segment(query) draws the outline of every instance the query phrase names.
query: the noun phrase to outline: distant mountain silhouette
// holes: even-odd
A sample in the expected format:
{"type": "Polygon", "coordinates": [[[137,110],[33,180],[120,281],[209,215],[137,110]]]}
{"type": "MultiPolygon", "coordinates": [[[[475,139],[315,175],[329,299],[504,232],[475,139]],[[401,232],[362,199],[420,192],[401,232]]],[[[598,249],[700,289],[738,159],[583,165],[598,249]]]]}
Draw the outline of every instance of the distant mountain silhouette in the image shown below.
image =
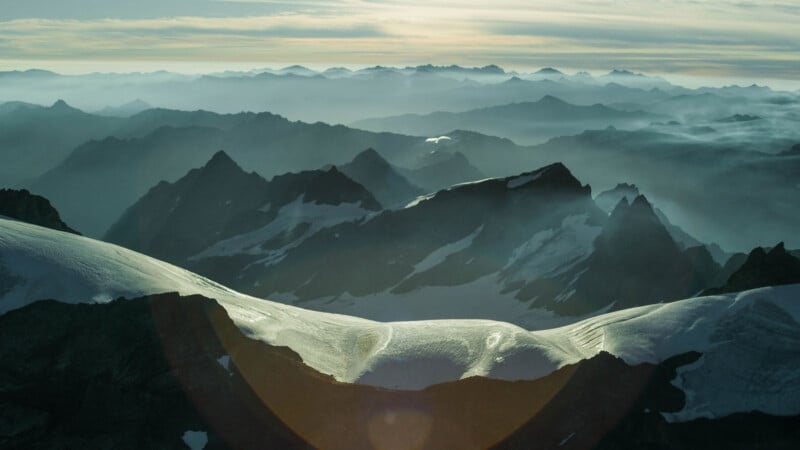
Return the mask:
{"type": "Polygon", "coordinates": [[[482,172],[470,163],[468,159],[460,152],[451,153],[443,152],[437,152],[424,155],[418,161],[419,166],[413,169],[399,169],[400,173],[416,185],[420,186],[428,192],[433,192],[456,184],[487,178],[482,172]]]}
{"type": "Polygon", "coordinates": [[[785,248],[783,241],[768,251],[758,247],[751,251],[744,262],[727,280],[723,286],[706,290],[704,294],[709,295],[743,291],[763,287],[800,283],[800,259],[790,254],[785,248]]]}
{"type": "Polygon", "coordinates": [[[506,137],[520,143],[529,143],[540,142],[554,136],[572,134],[591,128],[603,128],[612,125],[623,128],[633,128],[645,125],[658,117],[649,113],[620,111],[600,104],[585,106],[571,104],[551,95],[546,95],[536,102],[525,102],[482,108],[459,113],[447,112],[439,112],[423,115],[412,114],[359,121],[354,123],[356,127],[376,131],[388,131],[418,135],[441,135],[455,129],[470,130],[491,135],[506,137]]]}
{"type": "Polygon", "coordinates": [[[645,129],[634,131],[605,129],[586,131],[577,135],[557,138],[529,149],[528,154],[545,164],[559,160],[567,165],[586,182],[594,186],[613,186],[621,180],[636,185],[674,218],[686,232],[703,242],[715,242],[728,251],[748,250],[762,243],[765,236],[785,236],[790,247],[800,246],[792,237],[800,223],[800,209],[791,207],[797,195],[797,157],[790,155],[777,155],[754,151],[749,145],[739,145],[733,140],[722,143],[645,129]],[[708,169],[719,165],[719,161],[725,161],[725,169],[708,169]]]}
{"type": "MultiPolygon", "coordinates": [[[[375,133],[319,123],[312,124],[290,121],[280,116],[268,113],[217,114],[205,111],[186,112],[157,109],[143,112],[123,121],[118,127],[119,135],[136,136],[160,124],[167,124],[141,137],[109,138],[85,143],[74,150],[64,161],[31,184],[31,189],[47,196],[62,213],[65,219],[90,236],[101,236],[123,211],[159,181],[175,181],[190,169],[204,164],[218,149],[223,148],[244,167],[267,177],[319,167],[328,164],[340,165],[350,161],[364,148],[373,148],[394,165],[401,166],[438,147],[423,138],[385,133],[375,133]]],[[[509,142],[471,134],[448,144],[448,151],[460,151],[468,155],[485,155],[482,159],[506,164],[496,155],[518,153],[520,148],[509,142]]]]}
{"type": "Polygon", "coordinates": [[[139,99],[138,99],[116,106],[108,106],[97,112],[98,115],[117,117],[128,117],[137,114],[146,110],[153,109],[151,105],[139,99]]]}
{"type": "MultiPolygon", "coordinates": [[[[645,197],[639,195],[630,204],[623,198],[611,213],[606,224],[594,244],[595,249],[583,265],[576,267],[575,271],[582,274],[569,285],[571,294],[567,300],[545,301],[540,294],[541,289],[551,287],[554,283],[533,282],[519,293],[523,299],[536,298],[534,304],[543,303],[552,309],[568,314],[579,314],[596,310],[612,304],[615,310],[639,305],[655,303],[689,297],[703,289],[715,278],[720,269],[706,249],[700,246],[683,251],[672,238],[645,197]]],[[[561,276],[564,282],[575,275],[568,273],[561,276]]]]}
{"type": "Polygon", "coordinates": [[[85,113],[66,104],[63,100],[59,100],[49,107],[14,102],[0,107],[0,146],[3,150],[3,164],[0,164],[0,179],[6,187],[18,187],[31,181],[63,160],[73,148],[90,139],[102,138],[110,134],[118,124],[118,119],[98,116],[85,113]]]}
{"type": "Polygon", "coordinates": [[[358,154],[350,163],[337,166],[340,171],[369,190],[383,206],[389,207],[404,204],[424,193],[422,189],[412,184],[390,164],[373,149],[368,149],[358,154]]]}

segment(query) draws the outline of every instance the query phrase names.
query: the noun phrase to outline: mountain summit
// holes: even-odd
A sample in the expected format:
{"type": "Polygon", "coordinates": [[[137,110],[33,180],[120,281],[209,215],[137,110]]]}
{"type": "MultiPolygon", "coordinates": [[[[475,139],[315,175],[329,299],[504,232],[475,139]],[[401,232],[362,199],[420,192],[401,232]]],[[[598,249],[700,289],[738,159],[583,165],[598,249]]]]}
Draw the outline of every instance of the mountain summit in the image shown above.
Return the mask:
{"type": "Polygon", "coordinates": [[[368,189],[382,205],[389,207],[407,203],[416,197],[423,194],[423,190],[412,184],[390,164],[374,149],[370,148],[358,154],[350,163],[338,166],[339,170],[353,180],[359,183],[368,189]]]}
{"type": "Polygon", "coordinates": [[[358,216],[380,209],[380,205],[366,189],[334,168],[281,175],[267,181],[255,173],[247,173],[223,151],[218,151],[203,167],[189,171],[184,177],[174,183],[161,182],[124,213],[106,235],[106,240],[179,264],[188,265],[188,258],[228,238],[258,230],[279,219],[283,220],[281,234],[287,239],[297,238],[317,220],[341,220],[349,215],[327,218],[319,215],[303,216],[318,207],[330,209],[333,214],[339,205],[349,205],[345,209],[358,216]],[[285,218],[288,213],[293,219],[285,218]]]}

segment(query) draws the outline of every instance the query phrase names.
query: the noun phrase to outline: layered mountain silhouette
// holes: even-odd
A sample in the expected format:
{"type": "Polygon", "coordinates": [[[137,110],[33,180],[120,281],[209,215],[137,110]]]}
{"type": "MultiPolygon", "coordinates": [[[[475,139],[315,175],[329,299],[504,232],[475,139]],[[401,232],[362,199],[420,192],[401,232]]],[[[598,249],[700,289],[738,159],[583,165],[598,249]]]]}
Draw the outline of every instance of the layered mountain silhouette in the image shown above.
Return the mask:
{"type": "MultiPolygon", "coordinates": [[[[654,211],[671,236],[682,249],[686,249],[694,247],[705,246],[717,263],[721,264],[725,264],[731,255],[727,253],[715,243],[704,244],[677,225],[673,224],[664,212],[655,206],[654,211]]],[[[611,213],[620,200],[624,199],[629,203],[631,202],[641,194],[637,186],[629,183],[619,183],[613,188],[606,191],[602,192],[595,197],[595,201],[602,210],[611,213]]]]}
{"type": "Polygon", "coordinates": [[[567,135],[577,133],[586,129],[604,128],[611,125],[622,128],[637,128],[659,118],[656,115],[639,111],[621,111],[599,104],[585,106],[568,103],[551,95],[547,95],[535,102],[523,102],[477,109],[459,113],[447,112],[439,112],[423,115],[405,115],[359,121],[352,124],[356,127],[376,131],[388,131],[416,135],[438,135],[457,129],[470,130],[490,135],[507,137],[519,143],[528,144],[542,141],[561,134],[567,135]]]}
{"type": "MultiPolygon", "coordinates": [[[[218,153],[204,168],[193,171],[174,184],[163,183],[155,187],[120,219],[106,239],[184,266],[231,287],[260,297],[324,302],[335,311],[337,300],[350,305],[385,305],[387,301],[401,308],[405,298],[421,299],[431,295],[429,289],[461,287],[555,311],[560,314],[580,315],[611,306],[616,309],[688,297],[710,286],[721,269],[704,246],[685,249],[674,240],[645,198],[638,195],[630,205],[623,198],[609,217],[596,206],[588,186],[584,186],[560,163],[516,176],[465,183],[417,198],[403,208],[374,214],[380,207],[367,190],[334,169],[285,175],[268,182],[237,167],[224,153],[218,153]],[[318,191],[334,198],[322,198],[318,191]]],[[[440,306],[448,310],[458,310],[458,299],[440,306]]],[[[492,311],[488,304],[479,311],[492,311]]]]}
{"type": "Polygon", "coordinates": [[[736,271],[731,274],[724,285],[706,290],[705,294],[709,295],[743,291],[763,287],[800,283],[800,260],[785,249],[783,241],[774,247],[768,250],[759,247],[752,250],[745,260],[736,271]]]}
{"type": "Polygon", "coordinates": [[[796,180],[800,170],[800,154],[770,154],[754,150],[747,144],[728,142],[723,143],[651,130],[626,131],[617,129],[590,130],[574,136],[555,138],[544,144],[531,148],[529,154],[544,164],[559,161],[567,165],[584,181],[594,186],[615,186],[621,179],[635,185],[658,205],[671,220],[700,241],[717,243],[726,250],[746,251],[763,244],[764,236],[775,236],[774,240],[785,239],[790,249],[799,245],[792,240],[800,220],[800,211],[792,206],[797,193],[796,180]]]}
{"type": "Polygon", "coordinates": [[[57,230],[80,234],[62,221],[58,212],[50,203],[46,198],[32,194],[26,190],[0,189],[0,216],[4,216],[10,218],[57,230]]]}
{"type": "Polygon", "coordinates": [[[201,168],[190,171],[175,183],[161,182],[125,212],[105,236],[107,240],[170,262],[186,265],[189,257],[231,237],[262,231],[251,238],[251,242],[241,243],[246,249],[248,244],[256,248],[288,245],[322,224],[357,218],[382,208],[370,192],[334,168],[286,174],[267,181],[255,173],[247,173],[223,151],[219,151],[201,168]]]}
{"type": "MultiPolygon", "coordinates": [[[[552,309],[573,314],[595,310],[610,304],[617,309],[689,297],[703,289],[713,281],[720,269],[704,246],[683,251],[672,238],[653,210],[649,202],[641,194],[629,204],[624,198],[612,212],[600,235],[594,243],[594,251],[584,264],[575,269],[582,274],[570,285],[569,298],[565,299],[556,296],[556,302],[549,305],[552,309]]],[[[535,282],[522,290],[523,299],[539,296],[540,282],[535,282]]],[[[566,282],[569,275],[562,275],[562,280],[566,282]]]]}
{"type": "Polygon", "coordinates": [[[485,179],[486,175],[474,166],[470,162],[464,154],[458,151],[451,153],[444,151],[434,151],[420,157],[416,162],[414,168],[400,168],[399,172],[414,183],[429,192],[437,191],[460,183],[485,179]]]}
{"type": "Polygon", "coordinates": [[[0,179],[6,187],[18,187],[31,181],[56,165],[67,156],[72,149],[90,139],[102,138],[110,134],[116,125],[116,119],[91,115],[71,107],[63,101],[58,101],[49,107],[17,103],[6,103],[0,110],[0,146],[3,150],[3,164],[0,164],[0,179]]]}
{"type": "Polygon", "coordinates": [[[381,204],[387,207],[403,205],[424,193],[422,189],[414,185],[399,173],[400,169],[391,165],[373,149],[368,149],[358,154],[350,163],[338,166],[340,171],[369,190],[381,204]]]}
{"type": "MultiPolygon", "coordinates": [[[[319,167],[328,164],[340,165],[348,163],[365,148],[374,148],[387,160],[399,166],[418,160],[420,156],[436,149],[434,144],[426,142],[425,138],[385,133],[374,133],[319,123],[311,124],[291,121],[270,113],[223,115],[202,111],[188,112],[165,110],[149,110],[127,119],[113,118],[125,122],[117,128],[116,135],[128,137],[111,137],[86,143],[78,147],[56,167],[44,174],[31,184],[30,190],[46,195],[62,213],[67,221],[92,236],[102,235],[120,214],[159,181],[175,181],[190,169],[204,164],[219,148],[223,148],[244,167],[267,177],[319,167]]],[[[519,151],[513,143],[495,147],[496,140],[484,140],[473,137],[450,142],[449,151],[460,151],[467,155],[485,154],[490,147],[499,154],[519,151]]]]}

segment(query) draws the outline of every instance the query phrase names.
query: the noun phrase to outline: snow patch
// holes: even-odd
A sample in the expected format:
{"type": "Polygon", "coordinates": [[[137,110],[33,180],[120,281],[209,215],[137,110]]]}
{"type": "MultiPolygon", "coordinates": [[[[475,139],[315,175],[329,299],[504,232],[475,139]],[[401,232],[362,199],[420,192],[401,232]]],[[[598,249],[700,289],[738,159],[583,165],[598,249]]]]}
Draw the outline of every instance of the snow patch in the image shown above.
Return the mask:
{"type": "Polygon", "coordinates": [[[429,193],[431,194],[426,194],[418,197],[407,204],[405,205],[403,209],[406,209],[415,207],[421,203],[425,201],[429,200],[434,197],[437,193],[429,193]]]}
{"type": "Polygon", "coordinates": [[[540,178],[547,170],[543,170],[532,174],[519,176],[512,179],[507,182],[507,189],[515,189],[523,186],[540,178]]]}
{"type": "Polygon", "coordinates": [[[561,447],[568,443],[576,434],[577,433],[573,432],[570,434],[562,440],[560,441],[559,446],[560,447],[561,447]]]}
{"type": "Polygon", "coordinates": [[[213,257],[230,256],[244,254],[265,256],[267,260],[277,260],[281,257],[290,249],[298,245],[307,238],[321,229],[367,216],[372,212],[361,208],[360,204],[344,203],[337,205],[318,204],[314,202],[306,203],[302,194],[294,201],[281,207],[275,219],[268,224],[256,230],[232,237],[216,243],[188,260],[193,261],[213,257]],[[282,233],[293,230],[299,224],[310,224],[303,234],[281,248],[276,250],[263,250],[260,245],[277,237],[282,233]]]}
{"type": "MultiPolygon", "coordinates": [[[[477,375],[501,379],[534,379],[605,350],[630,364],[655,363],[692,350],[704,354],[702,365],[681,371],[681,387],[692,393],[686,411],[701,411],[717,418],[737,412],[756,411],[785,415],[800,414],[800,354],[796,351],[800,343],[800,285],[763,288],[741,293],[697,298],[606,313],[560,327],[530,331],[508,323],[486,320],[427,320],[407,322],[379,322],[343,315],[312,311],[243,295],[188,271],[114,245],[21,222],[0,220],[0,256],[11,275],[21,280],[0,298],[0,313],[21,307],[39,299],[53,298],[72,303],[177,291],[184,295],[197,294],[218,300],[238,327],[248,336],[272,345],[288,346],[298,353],[306,364],[343,382],[361,382],[410,389],[477,375]]],[[[492,299],[483,303],[484,312],[505,303],[492,299]]],[[[495,293],[497,278],[480,279],[495,293]]],[[[680,415],[677,420],[690,420],[691,415],[680,415]]]]}
{"type": "Polygon", "coordinates": [[[543,230],[536,233],[526,242],[514,250],[504,270],[508,275],[510,281],[523,280],[529,280],[538,278],[553,277],[566,272],[590,256],[594,249],[594,242],[603,229],[598,226],[592,226],[587,223],[589,218],[587,214],[567,216],[562,222],[560,228],[543,230]]]}
{"type": "Polygon", "coordinates": [[[421,261],[414,266],[414,270],[410,276],[427,271],[444,262],[448,256],[464,250],[470,247],[476,237],[480,234],[483,229],[483,225],[481,225],[469,235],[455,242],[446,245],[432,252],[421,261]]]}
{"type": "Polygon", "coordinates": [[[189,430],[184,433],[182,437],[183,442],[188,446],[190,450],[203,450],[208,443],[208,439],[207,432],[201,431],[193,431],[189,430]]]}
{"type": "Polygon", "coordinates": [[[224,368],[226,370],[232,375],[233,373],[230,366],[231,360],[231,359],[229,355],[224,355],[217,359],[218,364],[224,368]]]}
{"type": "Polygon", "coordinates": [[[442,141],[448,141],[452,140],[452,138],[448,136],[440,136],[438,137],[433,137],[427,138],[425,142],[428,143],[438,144],[442,141]]]}

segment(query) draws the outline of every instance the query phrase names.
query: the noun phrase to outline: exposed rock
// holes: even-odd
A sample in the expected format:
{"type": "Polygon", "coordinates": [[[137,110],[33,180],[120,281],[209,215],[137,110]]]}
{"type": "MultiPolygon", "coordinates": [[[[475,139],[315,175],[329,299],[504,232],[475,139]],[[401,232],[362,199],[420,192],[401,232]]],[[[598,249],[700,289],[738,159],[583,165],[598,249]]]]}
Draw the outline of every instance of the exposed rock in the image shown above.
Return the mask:
{"type": "Polygon", "coordinates": [[[77,234],[81,234],[71,228],[62,221],[58,212],[46,198],[31,193],[27,190],[0,189],[0,216],[4,216],[25,222],[57,230],[77,234]]]}
{"type": "Polygon", "coordinates": [[[743,265],[731,275],[723,286],[706,290],[707,295],[741,291],[753,289],[760,287],[800,283],[800,260],[785,250],[783,241],[768,251],[758,247],[751,251],[743,265]]]}

